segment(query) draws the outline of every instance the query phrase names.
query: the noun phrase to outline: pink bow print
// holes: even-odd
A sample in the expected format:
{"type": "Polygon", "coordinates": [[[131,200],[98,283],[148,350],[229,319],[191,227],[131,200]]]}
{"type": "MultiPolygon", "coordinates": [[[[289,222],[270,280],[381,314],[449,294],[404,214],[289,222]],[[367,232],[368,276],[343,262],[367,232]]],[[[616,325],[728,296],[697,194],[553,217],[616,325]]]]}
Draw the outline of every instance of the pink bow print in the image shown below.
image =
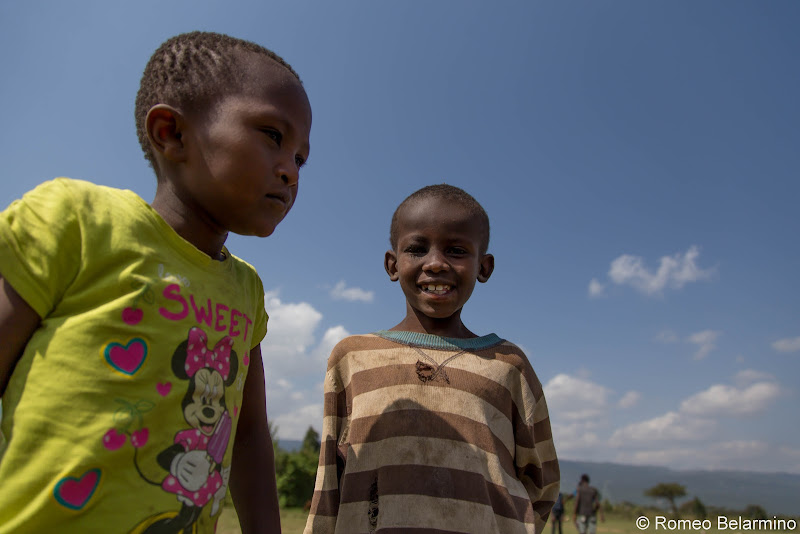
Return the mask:
{"type": "Polygon", "coordinates": [[[194,327],[189,331],[185,370],[190,378],[199,370],[207,367],[217,371],[221,374],[223,380],[227,380],[230,369],[230,358],[231,348],[234,342],[233,338],[226,336],[217,343],[213,350],[209,349],[206,344],[208,338],[204,331],[198,327],[194,327]]]}

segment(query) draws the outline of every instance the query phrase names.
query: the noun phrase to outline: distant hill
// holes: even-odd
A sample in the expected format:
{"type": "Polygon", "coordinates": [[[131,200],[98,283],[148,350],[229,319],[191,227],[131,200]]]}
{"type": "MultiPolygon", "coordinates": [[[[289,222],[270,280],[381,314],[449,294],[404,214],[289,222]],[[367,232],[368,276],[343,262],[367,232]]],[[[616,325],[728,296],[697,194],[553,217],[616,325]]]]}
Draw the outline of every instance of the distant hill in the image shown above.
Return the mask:
{"type": "Polygon", "coordinates": [[[612,503],[626,501],[638,504],[656,505],[656,501],[643,495],[644,490],[662,482],[674,482],[684,485],[687,491],[687,500],[696,496],[706,505],[742,510],[749,504],[758,504],[771,514],[800,515],[800,475],[776,473],[763,473],[739,471],[708,471],[700,470],[682,471],[661,467],[560,460],[562,493],[571,493],[577,485],[580,475],[585,473],[590,476],[592,484],[612,503]]]}
{"type": "Polygon", "coordinates": [[[286,451],[291,452],[297,451],[301,448],[302,444],[302,440],[288,440],[278,439],[278,443],[279,447],[286,451]]]}
{"type": "MultiPolygon", "coordinates": [[[[769,514],[800,515],[800,475],[738,471],[705,471],[701,470],[683,471],[661,467],[560,460],[562,492],[572,494],[582,473],[590,475],[592,485],[600,491],[603,498],[615,503],[626,501],[637,504],[658,505],[655,500],[644,496],[644,490],[662,482],[675,482],[686,486],[688,499],[698,496],[705,505],[740,510],[751,504],[761,505],[769,514]]],[[[279,440],[280,447],[288,451],[300,450],[302,440],[279,440]]]]}

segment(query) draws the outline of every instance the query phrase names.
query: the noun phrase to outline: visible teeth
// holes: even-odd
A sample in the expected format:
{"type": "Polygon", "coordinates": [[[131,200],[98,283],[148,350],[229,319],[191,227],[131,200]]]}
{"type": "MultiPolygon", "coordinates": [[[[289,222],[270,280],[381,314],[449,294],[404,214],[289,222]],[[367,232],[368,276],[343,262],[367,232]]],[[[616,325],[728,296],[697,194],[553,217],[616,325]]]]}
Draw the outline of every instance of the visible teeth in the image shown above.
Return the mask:
{"type": "Polygon", "coordinates": [[[437,294],[443,294],[451,289],[451,286],[447,285],[439,284],[427,284],[422,286],[423,290],[437,294]]]}

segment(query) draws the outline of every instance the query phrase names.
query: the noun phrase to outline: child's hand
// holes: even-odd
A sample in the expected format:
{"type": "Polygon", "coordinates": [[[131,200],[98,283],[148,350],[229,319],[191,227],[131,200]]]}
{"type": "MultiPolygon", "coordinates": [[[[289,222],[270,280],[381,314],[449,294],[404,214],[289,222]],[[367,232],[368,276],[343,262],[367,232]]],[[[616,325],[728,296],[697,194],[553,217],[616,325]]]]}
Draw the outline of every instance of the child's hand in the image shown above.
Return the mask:
{"type": "Polygon", "coordinates": [[[220,503],[227,493],[227,489],[229,481],[231,466],[221,468],[222,484],[218,490],[214,494],[214,499],[212,505],[211,512],[210,516],[215,516],[219,508],[220,503]]]}
{"type": "Polygon", "coordinates": [[[205,451],[199,450],[196,450],[185,453],[179,453],[173,460],[171,466],[171,474],[177,478],[182,486],[190,491],[195,491],[199,490],[208,478],[210,464],[205,451]]]}

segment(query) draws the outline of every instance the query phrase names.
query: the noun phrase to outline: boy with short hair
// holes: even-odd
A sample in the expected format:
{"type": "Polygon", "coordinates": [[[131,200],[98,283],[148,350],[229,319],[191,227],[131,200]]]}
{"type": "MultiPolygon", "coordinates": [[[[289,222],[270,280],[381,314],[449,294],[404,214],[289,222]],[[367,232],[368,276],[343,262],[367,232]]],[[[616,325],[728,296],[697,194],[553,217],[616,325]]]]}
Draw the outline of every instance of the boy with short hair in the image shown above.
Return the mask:
{"type": "Polygon", "coordinates": [[[489,222],[485,212],[475,199],[459,188],[443,184],[425,187],[408,197],[394,212],[390,235],[391,249],[385,253],[385,268],[391,280],[399,282],[406,299],[406,317],[392,329],[344,339],[331,351],[325,383],[324,414],[320,463],[306,534],[345,533],[541,533],[559,490],[559,470],[541,385],[522,350],[494,334],[477,336],[461,322],[461,311],[478,281],[486,282],[492,274],[495,259],[488,253],[489,222]]]}

